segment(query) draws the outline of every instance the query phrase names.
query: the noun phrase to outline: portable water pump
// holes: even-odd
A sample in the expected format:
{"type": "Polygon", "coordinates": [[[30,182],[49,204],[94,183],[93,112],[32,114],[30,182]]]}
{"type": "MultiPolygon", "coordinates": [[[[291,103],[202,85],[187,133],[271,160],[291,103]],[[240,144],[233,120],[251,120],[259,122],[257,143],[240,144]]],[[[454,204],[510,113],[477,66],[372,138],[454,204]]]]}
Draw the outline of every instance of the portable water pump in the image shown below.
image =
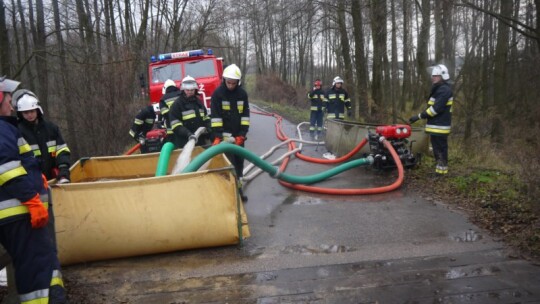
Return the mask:
{"type": "Polygon", "coordinates": [[[141,150],[142,153],[146,153],[159,152],[164,144],[164,140],[167,134],[167,133],[166,129],[162,128],[156,128],[158,129],[154,129],[147,132],[145,138],[145,143],[141,150]]]}
{"type": "Polygon", "coordinates": [[[391,144],[397,153],[401,161],[404,168],[410,168],[415,166],[420,161],[421,155],[417,154],[415,157],[412,152],[412,145],[414,141],[409,141],[408,139],[411,135],[411,128],[409,125],[399,124],[393,125],[377,126],[374,133],[368,130],[368,140],[371,152],[370,155],[374,158],[373,167],[380,170],[396,168],[396,164],[393,159],[389,151],[383,145],[382,140],[385,139],[391,144]]]}

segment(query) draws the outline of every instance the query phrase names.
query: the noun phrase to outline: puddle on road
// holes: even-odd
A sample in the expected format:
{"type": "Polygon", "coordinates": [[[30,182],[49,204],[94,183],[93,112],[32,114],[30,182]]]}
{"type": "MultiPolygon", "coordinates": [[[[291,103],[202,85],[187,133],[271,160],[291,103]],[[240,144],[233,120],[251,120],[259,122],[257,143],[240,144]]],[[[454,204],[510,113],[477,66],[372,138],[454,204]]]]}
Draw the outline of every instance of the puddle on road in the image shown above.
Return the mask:
{"type": "Polygon", "coordinates": [[[345,252],[351,252],[357,250],[354,248],[342,245],[327,245],[323,244],[316,247],[310,246],[302,246],[298,245],[292,246],[287,246],[280,249],[280,253],[288,254],[293,253],[305,255],[324,254],[340,253],[345,252]]]}
{"type": "Polygon", "coordinates": [[[296,205],[319,205],[324,203],[324,201],[323,200],[319,198],[306,196],[290,195],[284,200],[283,204],[296,205]]]}
{"type": "Polygon", "coordinates": [[[452,269],[446,273],[446,279],[457,279],[467,277],[471,277],[484,276],[493,275],[497,273],[501,272],[501,269],[495,266],[490,266],[492,267],[477,267],[473,269],[463,268],[456,268],[452,269]]]}
{"type": "Polygon", "coordinates": [[[483,236],[475,231],[471,229],[468,229],[467,231],[459,233],[453,235],[449,235],[452,240],[459,242],[475,242],[480,240],[483,239],[483,236]]]}

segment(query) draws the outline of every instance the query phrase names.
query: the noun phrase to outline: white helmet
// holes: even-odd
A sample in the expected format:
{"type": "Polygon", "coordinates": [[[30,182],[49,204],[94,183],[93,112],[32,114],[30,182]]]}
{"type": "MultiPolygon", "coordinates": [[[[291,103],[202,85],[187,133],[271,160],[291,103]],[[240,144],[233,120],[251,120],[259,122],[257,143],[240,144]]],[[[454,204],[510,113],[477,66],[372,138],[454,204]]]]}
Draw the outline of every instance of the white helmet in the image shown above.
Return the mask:
{"type": "Polygon", "coordinates": [[[450,78],[448,70],[446,66],[442,64],[437,64],[439,65],[434,66],[432,70],[431,76],[441,76],[443,80],[447,80],[450,78]]]}
{"type": "Polygon", "coordinates": [[[240,80],[242,76],[242,74],[239,68],[236,64],[232,64],[230,65],[224,69],[223,74],[223,78],[225,79],[229,79],[238,80],[240,85],[240,80]]]}
{"type": "Polygon", "coordinates": [[[335,86],[336,83],[341,83],[343,84],[344,82],[342,78],[338,76],[336,76],[333,80],[332,86],[335,86]]]}
{"type": "Polygon", "coordinates": [[[2,76],[1,78],[0,76],[0,104],[3,102],[4,98],[4,92],[9,93],[13,93],[17,87],[20,83],[20,82],[6,78],[6,76],[2,76]]]}
{"type": "Polygon", "coordinates": [[[180,89],[183,90],[196,90],[198,89],[198,85],[195,79],[189,75],[184,78],[183,78],[180,89]]]}
{"type": "Polygon", "coordinates": [[[1,78],[0,76],[0,92],[4,92],[11,93],[15,90],[20,83],[20,82],[6,78],[6,76],[2,76],[1,78]]]}
{"type": "Polygon", "coordinates": [[[39,101],[36,97],[29,94],[23,94],[17,101],[17,110],[18,112],[22,112],[37,109],[39,109],[40,113],[43,114],[43,110],[42,109],[39,105],[39,101]]]}
{"type": "Polygon", "coordinates": [[[171,86],[176,86],[176,84],[173,80],[169,79],[167,79],[164,84],[162,90],[162,94],[165,94],[166,93],[166,89],[171,86]]]}
{"type": "Polygon", "coordinates": [[[20,89],[16,91],[15,91],[12,96],[12,107],[15,109],[17,109],[17,103],[19,99],[25,95],[29,95],[32,96],[37,99],[37,97],[32,91],[25,89],[20,89]]]}

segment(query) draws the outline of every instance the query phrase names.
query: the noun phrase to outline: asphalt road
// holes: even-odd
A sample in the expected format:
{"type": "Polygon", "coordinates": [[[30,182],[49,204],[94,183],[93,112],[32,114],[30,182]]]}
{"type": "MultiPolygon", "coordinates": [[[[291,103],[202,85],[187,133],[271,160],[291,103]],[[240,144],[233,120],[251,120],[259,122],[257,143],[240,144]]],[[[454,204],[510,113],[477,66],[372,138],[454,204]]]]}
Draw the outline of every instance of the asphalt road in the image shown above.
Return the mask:
{"type": "MultiPolygon", "coordinates": [[[[389,193],[361,196],[338,196],[314,194],[285,188],[265,172],[246,184],[245,191],[250,200],[244,204],[252,236],[241,246],[202,249],[70,266],[63,269],[72,303],[540,303],[540,267],[524,260],[508,258],[504,245],[468,221],[465,215],[440,202],[425,199],[404,187],[389,193]]],[[[352,188],[381,186],[392,183],[397,175],[393,172],[380,173],[364,168],[355,168],[317,185],[328,187],[352,188]]],[[[279,141],[275,135],[273,117],[253,114],[246,148],[260,156],[279,141]]],[[[297,175],[310,175],[327,169],[332,166],[312,164],[293,158],[286,172],[297,175]]],[[[323,145],[304,147],[303,154],[320,157],[327,151],[323,145]]],[[[283,122],[284,132],[290,137],[296,137],[296,126],[283,122]]],[[[286,152],[282,149],[275,152],[269,161],[286,152]]]]}

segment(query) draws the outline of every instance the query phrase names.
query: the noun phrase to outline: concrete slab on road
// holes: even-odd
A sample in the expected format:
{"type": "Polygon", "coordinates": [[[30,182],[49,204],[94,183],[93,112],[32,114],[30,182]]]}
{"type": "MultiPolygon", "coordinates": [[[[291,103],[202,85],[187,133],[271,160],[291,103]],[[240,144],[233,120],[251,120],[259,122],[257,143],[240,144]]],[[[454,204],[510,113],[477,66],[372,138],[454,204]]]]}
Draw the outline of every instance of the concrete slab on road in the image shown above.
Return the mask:
{"type": "MultiPolygon", "coordinates": [[[[442,203],[426,200],[404,187],[390,193],[362,196],[334,196],[301,192],[283,187],[266,173],[262,173],[244,187],[250,201],[244,204],[248,217],[251,234],[242,247],[238,246],[203,249],[77,265],[64,268],[71,296],[78,299],[88,299],[88,303],[407,303],[540,303],[540,267],[526,261],[507,258],[505,246],[468,221],[466,216],[442,203]]],[[[392,172],[380,173],[364,168],[355,168],[316,185],[318,186],[351,188],[380,186],[392,183],[397,175],[392,172]]],[[[279,141],[274,132],[275,117],[253,114],[246,148],[260,156],[279,141]]],[[[309,176],[332,166],[312,164],[293,158],[286,173],[309,176]]],[[[323,145],[304,147],[303,154],[320,157],[327,151],[323,145]]],[[[284,134],[295,138],[295,125],[283,121],[284,134]]],[[[270,161],[286,151],[284,147],[271,157],[270,161]]]]}

